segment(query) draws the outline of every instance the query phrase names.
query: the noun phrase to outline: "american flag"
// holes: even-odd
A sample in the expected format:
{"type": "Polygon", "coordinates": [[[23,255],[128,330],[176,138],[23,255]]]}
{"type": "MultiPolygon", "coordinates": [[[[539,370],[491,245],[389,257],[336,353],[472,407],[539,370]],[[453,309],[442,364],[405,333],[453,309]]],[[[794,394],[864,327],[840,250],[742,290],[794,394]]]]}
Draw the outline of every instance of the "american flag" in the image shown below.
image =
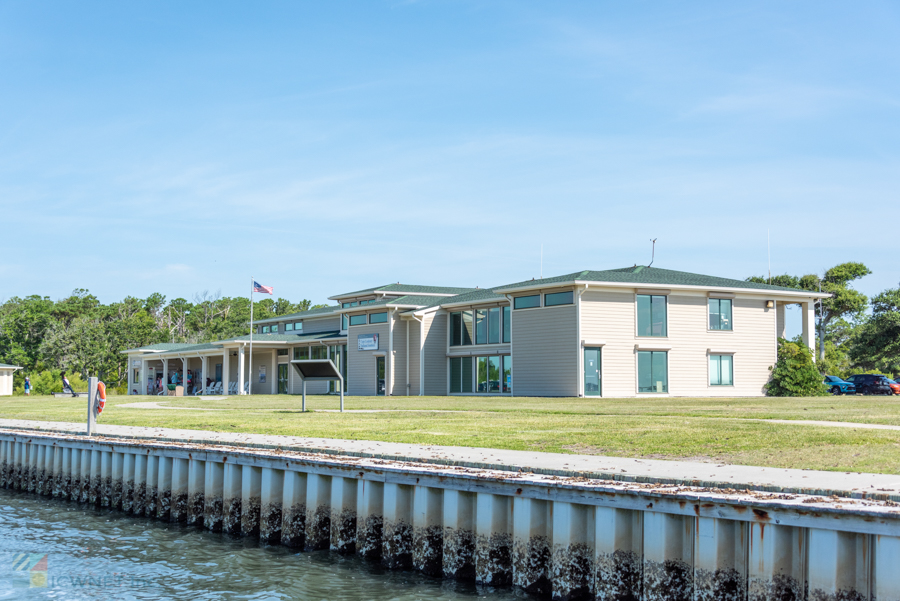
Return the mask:
{"type": "Polygon", "coordinates": [[[269,286],[263,286],[254,280],[253,285],[253,291],[259,293],[273,294],[273,287],[269,286]]]}

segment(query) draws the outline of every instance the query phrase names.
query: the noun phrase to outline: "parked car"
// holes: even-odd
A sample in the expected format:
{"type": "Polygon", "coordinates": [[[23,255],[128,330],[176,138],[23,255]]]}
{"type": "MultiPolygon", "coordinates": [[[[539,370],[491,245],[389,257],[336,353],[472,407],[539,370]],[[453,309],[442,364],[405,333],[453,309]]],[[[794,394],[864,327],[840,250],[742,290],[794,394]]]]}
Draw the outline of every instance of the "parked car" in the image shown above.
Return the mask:
{"type": "Polygon", "coordinates": [[[857,393],[865,395],[890,395],[894,393],[888,382],[886,376],[878,374],[859,374],[848,377],[846,381],[854,383],[857,393]]]}
{"type": "Polygon", "coordinates": [[[890,387],[895,395],[900,395],[900,383],[899,383],[894,380],[889,378],[888,383],[890,387]]]}
{"type": "Polygon", "coordinates": [[[849,394],[855,394],[856,390],[855,385],[836,376],[830,376],[826,375],[823,382],[826,389],[834,395],[849,394]]]}

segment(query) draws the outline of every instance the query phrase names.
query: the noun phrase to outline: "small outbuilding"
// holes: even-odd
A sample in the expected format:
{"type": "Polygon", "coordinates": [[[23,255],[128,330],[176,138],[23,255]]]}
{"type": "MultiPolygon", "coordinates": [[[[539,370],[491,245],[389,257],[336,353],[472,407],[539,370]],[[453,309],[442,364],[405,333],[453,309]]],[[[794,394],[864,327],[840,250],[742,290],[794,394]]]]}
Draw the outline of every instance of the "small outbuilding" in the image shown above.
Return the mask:
{"type": "Polygon", "coordinates": [[[8,396],[13,394],[13,375],[15,371],[21,369],[21,367],[7,364],[0,363],[0,396],[8,396]]]}

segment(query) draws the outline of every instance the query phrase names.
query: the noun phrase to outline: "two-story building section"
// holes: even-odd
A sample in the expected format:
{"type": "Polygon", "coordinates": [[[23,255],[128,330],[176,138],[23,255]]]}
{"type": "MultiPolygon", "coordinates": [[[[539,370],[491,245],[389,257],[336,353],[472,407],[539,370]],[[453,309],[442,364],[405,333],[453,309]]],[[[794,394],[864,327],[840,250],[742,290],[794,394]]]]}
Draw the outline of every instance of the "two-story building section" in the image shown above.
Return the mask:
{"type": "MultiPolygon", "coordinates": [[[[156,381],[168,382],[172,371],[192,375],[193,389],[216,394],[300,394],[301,380],[291,361],[329,358],[343,374],[348,395],[475,395],[636,397],[641,396],[762,396],[776,360],[777,339],[785,335],[785,306],[793,303],[802,306],[802,340],[814,350],[814,301],[826,294],[650,267],[636,266],[603,271],[585,271],[484,289],[393,284],[332,296],[333,306],[255,321],[252,362],[249,357],[250,335],[204,344],[165,344],[129,350],[129,389],[134,395],[157,391],[156,381]]],[[[338,392],[338,382],[309,382],[308,392],[314,394],[338,392]]]]}

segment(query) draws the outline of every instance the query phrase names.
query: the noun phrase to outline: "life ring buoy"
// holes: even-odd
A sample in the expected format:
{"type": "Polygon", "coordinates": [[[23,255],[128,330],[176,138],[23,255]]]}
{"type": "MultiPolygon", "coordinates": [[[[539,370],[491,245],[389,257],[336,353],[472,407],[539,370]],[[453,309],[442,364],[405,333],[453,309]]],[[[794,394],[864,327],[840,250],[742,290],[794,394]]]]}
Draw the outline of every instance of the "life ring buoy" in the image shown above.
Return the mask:
{"type": "Polygon", "coordinates": [[[97,414],[100,415],[105,407],[106,401],[106,388],[104,383],[101,380],[97,385],[97,392],[99,400],[97,410],[97,414]]]}

